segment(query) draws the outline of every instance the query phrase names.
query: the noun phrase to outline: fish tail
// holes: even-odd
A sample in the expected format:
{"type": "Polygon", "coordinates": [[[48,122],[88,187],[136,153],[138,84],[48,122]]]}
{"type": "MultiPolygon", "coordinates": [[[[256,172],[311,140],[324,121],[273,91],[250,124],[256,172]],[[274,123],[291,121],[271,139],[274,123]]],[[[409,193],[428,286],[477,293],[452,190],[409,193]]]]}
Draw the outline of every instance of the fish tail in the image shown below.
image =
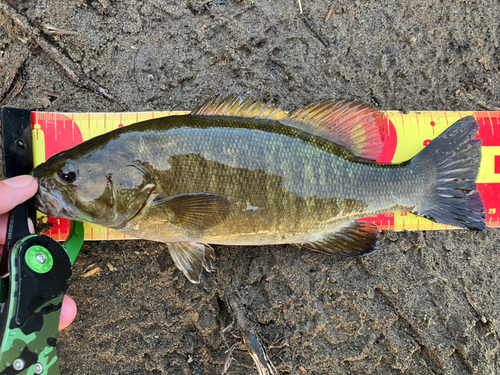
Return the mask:
{"type": "Polygon", "coordinates": [[[418,169],[425,168],[426,173],[435,173],[435,178],[430,190],[419,205],[415,209],[415,213],[436,222],[463,228],[482,230],[486,228],[485,221],[485,208],[476,184],[481,160],[481,139],[474,139],[478,129],[477,121],[470,116],[461,119],[451,126],[413,158],[412,162],[418,169]]]}

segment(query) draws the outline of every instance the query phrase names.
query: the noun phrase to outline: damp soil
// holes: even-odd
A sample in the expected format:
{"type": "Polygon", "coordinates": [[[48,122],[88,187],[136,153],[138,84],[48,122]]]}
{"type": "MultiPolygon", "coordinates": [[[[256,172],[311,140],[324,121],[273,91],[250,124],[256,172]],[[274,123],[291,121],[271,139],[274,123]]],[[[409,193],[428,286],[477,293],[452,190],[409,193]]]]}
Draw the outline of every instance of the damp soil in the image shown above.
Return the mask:
{"type": "MultiPolygon", "coordinates": [[[[318,35],[302,20],[296,0],[187,1],[155,0],[73,0],[7,1],[0,3],[0,104],[25,109],[75,112],[175,110],[191,109],[202,100],[222,94],[236,93],[263,98],[289,110],[332,97],[356,98],[387,110],[496,110],[500,105],[499,65],[500,7],[497,1],[399,1],[301,0],[305,16],[318,35]],[[40,40],[50,43],[70,64],[76,75],[63,68],[56,57],[40,47],[40,40]],[[38,34],[38,44],[26,31],[26,26],[38,34]],[[86,76],[97,86],[82,84],[86,76]],[[333,5],[330,19],[324,20],[333,5]],[[105,97],[108,92],[116,101],[105,97]]],[[[482,232],[465,231],[385,233],[379,253],[357,260],[333,257],[288,246],[242,247],[215,246],[217,268],[197,285],[189,283],[174,265],[164,244],[143,241],[87,242],[75,266],[73,282],[68,292],[80,308],[75,322],[60,334],[58,349],[62,374],[221,374],[227,355],[221,331],[233,322],[225,299],[230,295],[259,332],[271,360],[281,374],[492,374],[499,373],[500,231],[490,229],[482,232]],[[86,271],[98,267],[100,271],[84,278],[86,271]]],[[[243,346],[236,347],[228,374],[258,374],[252,360],[243,346]]],[[[226,331],[225,338],[230,346],[243,340],[236,327],[226,331]]]]}

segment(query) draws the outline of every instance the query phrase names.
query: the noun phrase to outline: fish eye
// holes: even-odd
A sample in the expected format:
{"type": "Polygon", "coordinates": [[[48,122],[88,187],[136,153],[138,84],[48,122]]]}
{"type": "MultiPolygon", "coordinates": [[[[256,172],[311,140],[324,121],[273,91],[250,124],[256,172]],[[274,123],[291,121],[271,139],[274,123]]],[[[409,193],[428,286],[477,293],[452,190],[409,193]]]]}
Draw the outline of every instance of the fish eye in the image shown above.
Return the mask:
{"type": "Polygon", "coordinates": [[[65,164],[59,169],[57,173],[60,178],[64,181],[67,182],[71,182],[75,180],[77,176],[76,168],[71,164],[65,164]]]}

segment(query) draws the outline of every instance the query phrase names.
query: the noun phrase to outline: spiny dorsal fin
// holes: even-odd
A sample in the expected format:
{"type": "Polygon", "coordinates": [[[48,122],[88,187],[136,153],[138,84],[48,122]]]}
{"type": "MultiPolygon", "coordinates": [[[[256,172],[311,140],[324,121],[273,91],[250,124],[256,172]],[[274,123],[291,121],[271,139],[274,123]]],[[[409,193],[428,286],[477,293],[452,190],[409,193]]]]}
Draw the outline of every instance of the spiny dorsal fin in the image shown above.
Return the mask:
{"type": "Polygon", "coordinates": [[[378,109],[365,103],[346,99],[332,99],[312,104],[303,109],[296,110],[284,117],[280,122],[319,135],[345,147],[352,151],[355,155],[366,159],[375,160],[379,157],[382,151],[385,137],[384,128],[384,116],[378,109]]]}
{"type": "Polygon", "coordinates": [[[256,101],[251,98],[245,101],[239,96],[230,95],[224,99],[220,96],[218,98],[209,100],[192,111],[192,114],[196,115],[217,116],[233,116],[253,118],[257,118],[278,120],[286,116],[288,113],[279,108],[277,108],[270,102],[265,103],[262,99],[256,101]]]}
{"type": "Polygon", "coordinates": [[[385,137],[384,130],[384,116],[378,109],[365,103],[347,99],[332,99],[312,104],[302,109],[298,109],[290,113],[285,112],[281,108],[277,108],[270,102],[266,103],[261,99],[256,101],[251,98],[245,101],[239,96],[231,95],[224,99],[220,96],[215,99],[211,99],[196,108],[191,114],[197,115],[218,116],[232,116],[278,120],[282,123],[312,134],[318,135],[347,148],[357,156],[367,159],[374,160],[378,159],[382,151],[385,137]]]}

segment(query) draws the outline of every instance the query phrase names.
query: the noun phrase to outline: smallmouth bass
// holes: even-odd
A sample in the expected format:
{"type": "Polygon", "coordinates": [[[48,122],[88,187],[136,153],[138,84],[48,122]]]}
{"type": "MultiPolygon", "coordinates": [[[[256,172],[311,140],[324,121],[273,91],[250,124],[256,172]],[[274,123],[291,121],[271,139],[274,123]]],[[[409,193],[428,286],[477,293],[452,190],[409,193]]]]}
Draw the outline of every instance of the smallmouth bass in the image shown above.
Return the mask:
{"type": "Polygon", "coordinates": [[[296,244],[325,253],[357,257],[370,254],[378,249],[379,230],[376,225],[354,220],[394,210],[408,211],[440,223],[471,229],[485,229],[485,209],[475,183],[481,159],[481,140],[474,138],[479,126],[473,117],[463,118],[446,130],[411,160],[400,164],[380,164],[375,162],[382,152],[384,137],[384,117],[375,107],[349,100],[328,100],[288,113],[268,103],[231,97],[224,99],[210,100],[186,116],[173,116],[145,121],[109,132],[55,155],[34,169],[33,174],[40,184],[35,204],[40,211],[51,216],[95,223],[135,237],[166,243],[177,267],[193,282],[199,282],[203,268],[209,271],[213,267],[214,251],[208,244],[234,245],[296,244]]]}

